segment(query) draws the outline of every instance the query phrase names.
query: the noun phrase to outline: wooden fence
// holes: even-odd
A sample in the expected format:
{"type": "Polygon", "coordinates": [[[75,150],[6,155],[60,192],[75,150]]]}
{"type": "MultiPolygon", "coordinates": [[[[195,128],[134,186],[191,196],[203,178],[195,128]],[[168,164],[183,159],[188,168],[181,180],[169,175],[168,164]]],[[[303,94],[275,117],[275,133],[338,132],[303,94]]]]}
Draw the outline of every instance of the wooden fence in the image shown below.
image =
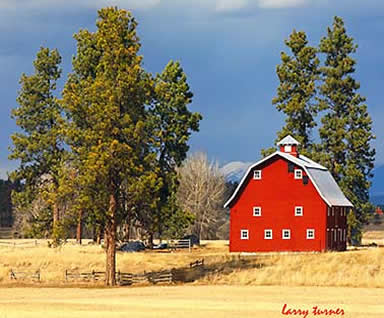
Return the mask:
{"type": "Polygon", "coordinates": [[[202,260],[197,260],[194,262],[190,263],[190,268],[198,267],[200,266],[204,266],[204,259],[200,259],[202,260]]]}
{"type": "MultiPolygon", "coordinates": [[[[116,274],[116,281],[121,286],[144,283],[153,283],[151,284],[165,283],[182,282],[193,281],[196,277],[196,270],[200,271],[204,271],[204,259],[189,263],[189,267],[178,269],[167,270],[158,272],[145,272],[136,274],[117,271],[116,274]]],[[[105,281],[105,272],[103,271],[80,272],[76,271],[65,270],[65,279],[67,282],[72,281],[95,282],[100,282],[105,281]]],[[[15,271],[11,269],[10,272],[10,280],[21,280],[30,279],[34,281],[41,281],[41,274],[40,270],[33,272],[15,271]]]]}
{"type": "Polygon", "coordinates": [[[13,271],[11,268],[10,273],[10,279],[13,280],[21,280],[30,279],[36,281],[40,281],[41,279],[40,270],[38,270],[35,272],[31,272],[13,271]]]}
{"type": "Polygon", "coordinates": [[[169,244],[170,248],[173,249],[187,249],[187,247],[190,253],[191,251],[191,246],[192,248],[191,240],[189,239],[181,239],[183,240],[171,241],[169,244]]]}
{"type": "Polygon", "coordinates": [[[12,242],[0,241],[0,246],[13,247],[26,247],[37,246],[39,244],[37,240],[33,241],[29,241],[16,243],[17,242],[12,242]]]}
{"type": "MultiPolygon", "coordinates": [[[[123,286],[135,284],[150,283],[154,284],[161,283],[172,283],[178,281],[192,281],[190,277],[191,271],[198,268],[203,269],[204,267],[204,259],[195,261],[189,264],[189,268],[179,269],[175,269],[157,272],[146,272],[134,274],[132,273],[121,272],[120,270],[116,272],[116,280],[119,285],[123,286]]],[[[65,277],[66,281],[83,281],[87,282],[94,281],[101,281],[105,280],[105,272],[98,271],[86,272],[72,272],[66,269],[65,273],[65,277]]]]}

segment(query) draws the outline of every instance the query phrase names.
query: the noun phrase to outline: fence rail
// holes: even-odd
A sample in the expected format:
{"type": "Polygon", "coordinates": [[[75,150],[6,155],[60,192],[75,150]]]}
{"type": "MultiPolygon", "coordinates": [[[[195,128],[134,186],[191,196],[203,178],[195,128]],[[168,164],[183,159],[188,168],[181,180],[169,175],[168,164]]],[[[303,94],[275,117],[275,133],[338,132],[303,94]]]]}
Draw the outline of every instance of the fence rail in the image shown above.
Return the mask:
{"type": "Polygon", "coordinates": [[[31,272],[13,271],[11,268],[10,273],[10,279],[13,280],[19,280],[30,279],[40,281],[41,279],[40,269],[35,272],[31,272]]]}
{"type": "MultiPolygon", "coordinates": [[[[196,268],[204,269],[204,259],[189,263],[189,268],[174,269],[157,272],[145,272],[136,274],[117,271],[116,274],[116,280],[118,284],[122,286],[135,284],[146,283],[158,284],[159,283],[171,283],[179,281],[192,281],[190,278],[190,274],[194,272],[196,268]]],[[[84,272],[65,270],[65,281],[77,281],[90,282],[105,281],[106,276],[104,271],[99,271],[93,270],[90,272],[84,272]]],[[[30,279],[34,281],[41,281],[41,271],[37,270],[36,272],[18,271],[11,269],[10,272],[10,280],[19,280],[30,279]]]]}
{"type": "Polygon", "coordinates": [[[33,241],[23,242],[15,243],[17,242],[12,242],[0,241],[0,246],[2,245],[6,246],[15,247],[22,247],[33,246],[37,246],[39,244],[37,240],[33,241]]]}
{"type": "MultiPolygon", "coordinates": [[[[121,272],[120,270],[116,272],[116,280],[119,285],[123,286],[135,284],[150,283],[154,284],[161,283],[172,283],[178,281],[182,281],[184,277],[188,276],[188,271],[199,267],[202,268],[204,267],[204,259],[196,260],[196,261],[189,264],[189,268],[185,269],[175,269],[158,272],[146,272],[134,274],[134,273],[121,272]]],[[[72,272],[69,270],[65,270],[65,277],[66,281],[70,281],[77,280],[89,282],[92,281],[101,281],[105,280],[105,272],[100,271],[84,272],[72,272]]]]}
{"type": "Polygon", "coordinates": [[[204,266],[204,259],[200,259],[202,260],[197,260],[194,262],[190,263],[190,268],[198,267],[200,266],[204,266]]]}
{"type": "Polygon", "coordinates": [[[191,246],[192,248],[191,240],[189,239],[181,239],[183,240],[171,241],[170,243],[170,247],[174,249],[184,249],[188,248],[189,252],[191,252],[191,246]]]}

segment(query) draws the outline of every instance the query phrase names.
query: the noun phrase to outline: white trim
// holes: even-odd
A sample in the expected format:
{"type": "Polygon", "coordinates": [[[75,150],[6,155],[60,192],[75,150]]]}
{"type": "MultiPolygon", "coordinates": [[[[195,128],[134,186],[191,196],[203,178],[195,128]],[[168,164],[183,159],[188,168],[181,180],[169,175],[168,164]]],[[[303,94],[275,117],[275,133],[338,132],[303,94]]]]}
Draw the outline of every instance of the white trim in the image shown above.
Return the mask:
{"type": "Polygon", "coordinates": [[[302,179],[303,177],[303,171],[300,169],[294,169],[294,179],[299,180],[297,179],[302,179]]]}
{"type": "Polygon", "coordinates": [[[254,172],[253,179],[256,180],[261,180],[262,178],[262,170],[254,170],[254,172]]]}
{"type": "Polygon", "coordinates": [[[295,206],[294,212],[295,214],[293,215],[298,216],[303,216],[303,206],[295,206]],[[301,213],[298,213],[299,208],[301,211],[301,213]]]}
{"type": "Polygon", "coordinates": [[[291,239],[291,230],[289,229],[282,229],[282,239],[286,240],[291,239]],[[285,237],[284,234],[285,231],[288,231],[288,237],[285,237]]]}
{"type": "Polygon", "coordinates": [[[265,229],[264,232],[264,239],[271,240],[273,239],[273,233],[272,229],[265,229]],[[270,237],[267,237],[267,233],[270,233],[270,237]]]}
{"type": "Polygon", "coordinates": [[[240,239],[243,240],[248,240],[249,238],[249,231],[246,229],[241,229],[240,232],[240,239]],[[243,236],[243,234],[246,234],[246,236],[243,236]]]}
{"type": "Polygon", "coordinates": [[[315,239],[315,230],[313,229],[307,229],[306,232],[306,238],[309,239],[315,239]],[[312,231],[313,235],[312,237],[309,237],[309,233],[311,233],[312,231]]]}
{"type": "Polygon", "coordinates": [[[262,215],[262,208],[259,206],[254,206],[253,209],[253,216],[258,217],[262,215]],[[258,209],[258,213],[256,212],[258,209]]]}
{"type": "Polygon", "coordinates": [[[305,159],[308,163],[307,166],[313,168],[323,170],[327,170],[326,168],[316,163],[304,156],[300,154],[299,158],[303,158],[304,160],[301,160],[289,154],[278,151],[260,160],[254,164],[248,167],[247,171],[242,178],[238,186],[232,195],[227,201],[224,205],[224,208],[227,208],[231,202],[237,195],[241,187],[246,180],[252,170],[259,165],[264,162],[277,155],[301,167],[306,174],[309,178],[319,194],[326,204],[331,207],[333,206],[320,191],[317,185],[312,177],[308,172],[307,167],[302,163],[305,159]]]}

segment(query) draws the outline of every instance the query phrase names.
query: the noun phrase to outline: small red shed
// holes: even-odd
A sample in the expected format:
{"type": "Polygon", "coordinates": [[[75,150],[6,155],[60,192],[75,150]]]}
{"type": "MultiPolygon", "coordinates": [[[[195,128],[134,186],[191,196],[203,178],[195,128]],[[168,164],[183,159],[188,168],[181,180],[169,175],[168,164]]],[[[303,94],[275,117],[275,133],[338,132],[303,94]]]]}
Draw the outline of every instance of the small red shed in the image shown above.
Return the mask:
{"type": "Polygon", "coordinates": [[[223,207],[230,208],[230,252],[306,251],[345,250],[347,238],[347,213],[353,206],[350,201],[346,198],[330,173],[325,167],[298,153],[299,142],[291,136],[287,136],[278,143],[280,150],[268,156],[249,167],[233,194],[223,207]]]}

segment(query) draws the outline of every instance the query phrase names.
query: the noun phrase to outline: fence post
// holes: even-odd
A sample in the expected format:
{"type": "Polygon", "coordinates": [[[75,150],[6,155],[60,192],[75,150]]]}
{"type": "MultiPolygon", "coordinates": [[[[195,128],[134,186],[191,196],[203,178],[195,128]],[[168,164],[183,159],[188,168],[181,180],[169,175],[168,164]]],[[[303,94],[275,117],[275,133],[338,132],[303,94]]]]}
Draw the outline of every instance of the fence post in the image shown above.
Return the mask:
{"type": "Polygon", "coordinates": [[[191,252],[191,239],[188,240],[188,246],[189,244],[188,248],[189,246],[189,252],[191,252]]]}
{"type": "Polygon", "coordinates": [[[37,246],[37,240],[35,240],[35,246],[37,246]]]}
{"type": "Polygon", "coordinates": [[[68,280],[67,269],[65,271],[65,276],[66,282],[68,280]]]}

